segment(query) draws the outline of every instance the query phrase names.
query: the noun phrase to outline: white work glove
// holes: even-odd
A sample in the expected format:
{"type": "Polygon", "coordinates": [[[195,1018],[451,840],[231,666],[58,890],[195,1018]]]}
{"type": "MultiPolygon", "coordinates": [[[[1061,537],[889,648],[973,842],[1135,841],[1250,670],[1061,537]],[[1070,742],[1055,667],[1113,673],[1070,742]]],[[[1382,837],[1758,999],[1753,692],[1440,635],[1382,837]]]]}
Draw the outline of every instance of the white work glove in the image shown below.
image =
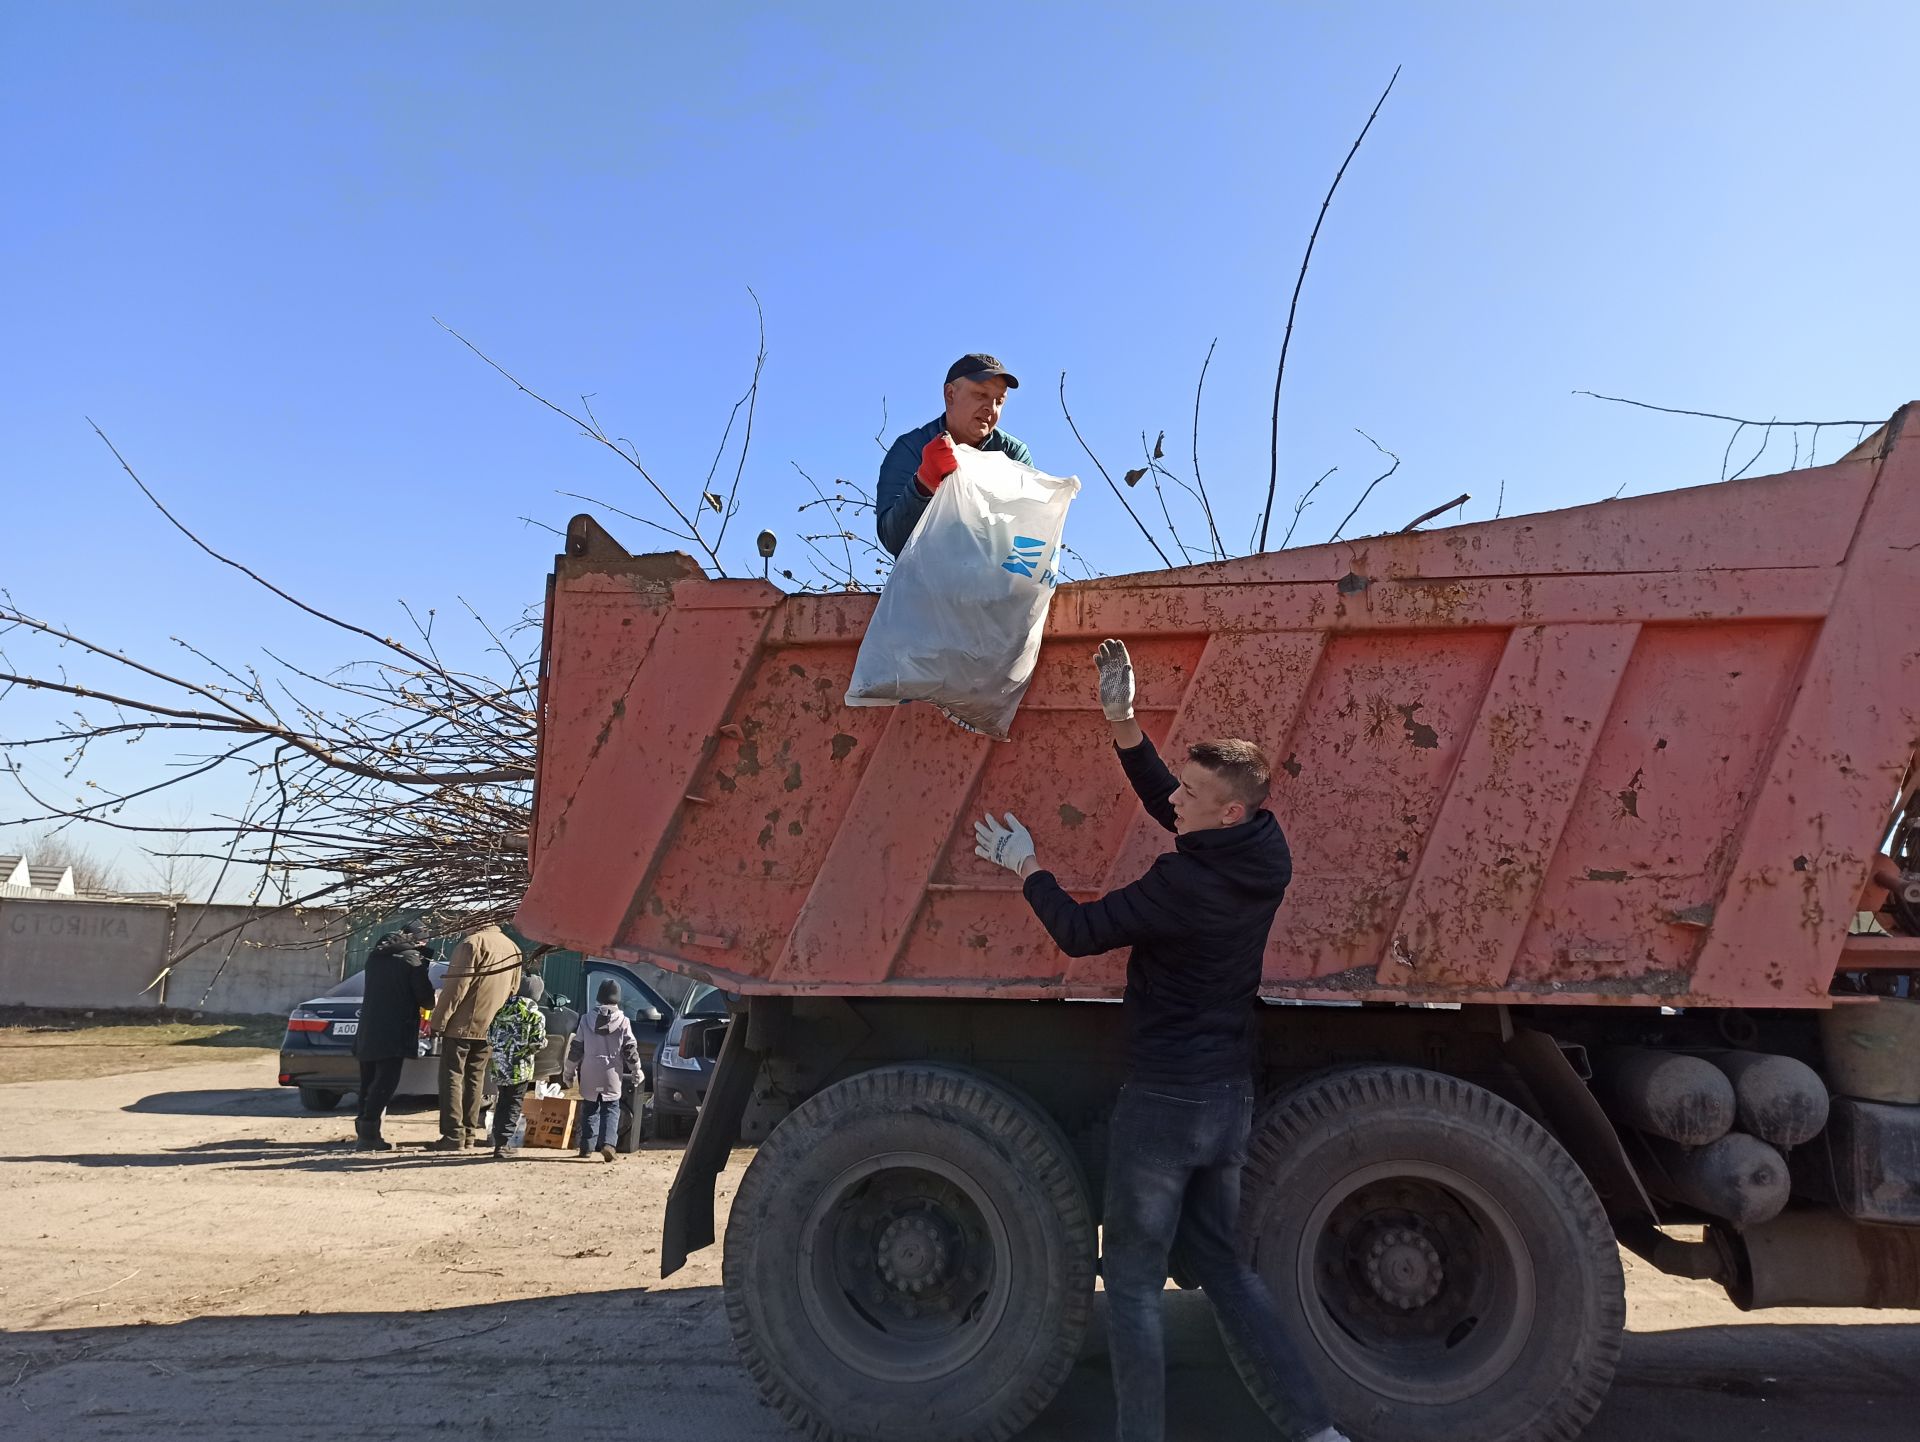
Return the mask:
{"type": "Polygon", "coordinates": [[[1027,861],[1035,859],[1035,847],[1030,834],[1012,813],[1006,813],[1004,827],[989,814],[975,825],[976,839],[976,855],[1006,868],[1018,874],[1027,861]]]}
{"type": "Polygon", "coordinates": [[[1099,677],[1099,697],[1104,716],[1111,722],[1122,722],[1132,719],[1135,690],[1134,673],[1129,654],[1123,642],[1117,639],[1109,639],[1102,642],[1094,657],[1099,677]]]}

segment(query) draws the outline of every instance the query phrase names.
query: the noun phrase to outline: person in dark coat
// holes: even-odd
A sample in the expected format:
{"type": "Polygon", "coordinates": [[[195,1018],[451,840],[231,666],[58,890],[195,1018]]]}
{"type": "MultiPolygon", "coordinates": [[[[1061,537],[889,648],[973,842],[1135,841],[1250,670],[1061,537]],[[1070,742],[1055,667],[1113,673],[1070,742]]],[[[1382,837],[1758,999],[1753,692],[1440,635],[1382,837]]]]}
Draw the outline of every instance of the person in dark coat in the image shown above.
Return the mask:
{"type": "Polygon", "coordinates": [[[379,939],[365,967],[364,997],[354,1049],[360,1070],[359,1109],[356,1121],[357,1150],[384,1151],[393,1148],[381,1135],[383,1114],[398,1088],[405,1062],[418,1055],[421,1011],[434,1005],[434,991],[427,967],[432,958],[425,924],[415,921],[379,939]]]}
{"type": "Polygon", "coordinates": [[[1059,948],[1076,958],[1130,946],[1123,1006],[1129,1068],[1112,1116],[1103,1229],[1102,1277],[1108,1300],[1110,1352],[1121,1442],[1160,1442],[1164,1435],[1165,1369],[1161,1306],[1170,1253],[1176,1244],[1228,1333],[1286,1411],[1288,1442],[1343,1442],[1313,1379],[1285,1341],[1274,1300],[1236,1248],[1240,1177],[1250,1135],[1255,1011],[1268,936],[1291,877],[1290,849],[1274,815],[1264,807],[1272,773],[1258,745],[1231,737],[1194,743],[1177,778],[1134,719],[1134,675],[1124,643],[1108,639],[1096,654],[1100,699],[1124,771],[1145,811],[1176,840],[1140,879],[1090,902],[1076,902],[1038,862],[1031,836],[1011,813],[976,825],[977,854],[1020,875],[1026,900],[1059,948]]]}

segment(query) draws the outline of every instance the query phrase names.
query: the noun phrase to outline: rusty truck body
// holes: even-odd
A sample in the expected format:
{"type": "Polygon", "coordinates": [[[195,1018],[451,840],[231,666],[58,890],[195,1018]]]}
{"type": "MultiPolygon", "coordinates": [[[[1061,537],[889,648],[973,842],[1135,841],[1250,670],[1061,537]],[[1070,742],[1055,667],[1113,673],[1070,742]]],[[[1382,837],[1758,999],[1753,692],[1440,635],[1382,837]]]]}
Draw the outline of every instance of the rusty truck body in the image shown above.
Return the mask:
{"type": "Polygon", "coordinates": [[[1121,1075],[1122,953],[1071,960],[1057,951],[1007,874],[974,856],[972,820],[1017,811],[1064,887],[1087,898],[1137,877],[1168,843],[1130,796],[1096,698],[1089,655],[1108,636],[1132,650],[1142,726],[1161,748],[1220,734],[1256,740],[1276,762],[1271,805],[1293,844],[1296,870],[1266,953],[1243,1241],[1340,1420],[1363,1442],[1574,1438],[1601,1402],[1624,1317],[1620,1242],[1664,1269],[1725,1285],[1741,1304],[1920,1306],[1919,889],[1904,867],[1920,726],[1920,404],[1830,465],[1565,510],[1061,586],[1010,742],[965,733],[924,705],[855,710],[841,704],[873,596],[785,593],[759,580],[710,580],[685,556],[630,556],[587,517],[576,518],[547,593],[532,868],[518,924],[535,939],[696,974],[739,999],[709,1040],[720,1061],[666,1212],[665,1270],[714,1240],[713,1179],[739,1139],[760,1142],[731,1209],[723,1271],[732,1331],[767,1399],[814,1437],[1004,1438],[1033,1419],[1070,1368],[1092,1305],[1107,1119],[1121,1075]]]}

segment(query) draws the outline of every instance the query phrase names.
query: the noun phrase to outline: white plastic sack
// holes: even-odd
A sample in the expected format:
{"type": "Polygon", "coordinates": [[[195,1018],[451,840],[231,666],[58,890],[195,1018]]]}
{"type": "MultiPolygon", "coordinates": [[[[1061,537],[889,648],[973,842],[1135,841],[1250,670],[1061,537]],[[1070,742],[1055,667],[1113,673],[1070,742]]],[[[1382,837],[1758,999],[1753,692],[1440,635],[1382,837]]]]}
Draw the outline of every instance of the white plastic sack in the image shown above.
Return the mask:
{"type": "Polygon", "coordinates": [[[1077,478],[1049,476],[999,453],[957,445],[958,469],[941,484],[893,567],[861,645],[846,699],[848,706],[887,705],[916,700],[930,702],[963,727],[1004,740],[1031,677],[1053,591],[1068,505],[1081,487],[1077,478]]]}

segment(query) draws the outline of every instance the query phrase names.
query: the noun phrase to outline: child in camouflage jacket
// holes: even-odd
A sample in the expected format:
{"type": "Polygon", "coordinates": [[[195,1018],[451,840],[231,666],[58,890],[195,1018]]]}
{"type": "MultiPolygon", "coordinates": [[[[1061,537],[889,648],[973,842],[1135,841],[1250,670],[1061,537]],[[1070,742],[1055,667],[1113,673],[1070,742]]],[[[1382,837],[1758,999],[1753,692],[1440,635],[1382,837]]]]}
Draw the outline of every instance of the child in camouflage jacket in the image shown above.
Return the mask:
{"type": "Polygon", "coordinates": [[[522,1114],[524,1096],[534,1077],[536,1058],[548,1039],[546,1020],[538,1005],[545,989],[541,976],[524,975],[519,993],[495,1015],[489,1030],[492,1073],[497,1085],[493,1131],[493,1155],[496,1160],[508,1159],[509,1142],[522,1114]]]}

